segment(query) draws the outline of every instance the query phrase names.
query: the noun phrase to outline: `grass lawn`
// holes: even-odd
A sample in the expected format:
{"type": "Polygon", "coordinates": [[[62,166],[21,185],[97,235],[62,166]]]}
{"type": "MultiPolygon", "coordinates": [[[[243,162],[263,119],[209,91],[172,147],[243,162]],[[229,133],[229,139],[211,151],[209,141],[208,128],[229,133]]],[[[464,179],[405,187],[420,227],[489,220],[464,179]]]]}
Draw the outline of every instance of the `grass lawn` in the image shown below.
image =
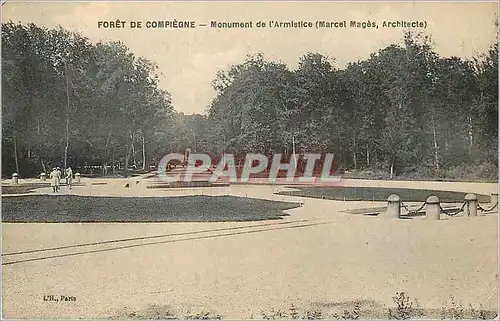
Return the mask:
{"type": "Polygon", "coordinates": [[[284,216],[288,216],[283,210],[295,208],[300,204],[229,196],[193,196],[171,197],[145,197],[141,198],[131,197],[96,197],[61,195],[34,195],[32,196],[15,196],[2,198],[2,222],[22,222],[45,223],[74,222],[210,222],[233,221],[252,221],[274,219],[280,219],[284,216]]]}
{"type": "Polygon", "coordinates": [[[1,188],[1,193],[4,194],[19,194],[28,193],[37,188],[50,187],[50,183],[48,182],[46,183],[30,183],[15,185],[2,185],[1,188]]]}
{"type": "MultiPolygon", "coordinates": [[[[359,187],[334,187],[328,186],[308,187],[294,186],[293,189],[298,189],[301,191],[282,191],[278,194],[304,197],[329,199],[333,200],[360,201],[387,201],[388,196],[392,194],[398,194],[403,202],[424,202],[429,195],[434,195],[438,196],[441,202],[463,202],[464,197],[467,193],[445,191],[425,190],[416,189],[394,188],[359,187]]],[[[479,202],[490,202],[490,196],[487,195],[477,194],[479,202]]]]}

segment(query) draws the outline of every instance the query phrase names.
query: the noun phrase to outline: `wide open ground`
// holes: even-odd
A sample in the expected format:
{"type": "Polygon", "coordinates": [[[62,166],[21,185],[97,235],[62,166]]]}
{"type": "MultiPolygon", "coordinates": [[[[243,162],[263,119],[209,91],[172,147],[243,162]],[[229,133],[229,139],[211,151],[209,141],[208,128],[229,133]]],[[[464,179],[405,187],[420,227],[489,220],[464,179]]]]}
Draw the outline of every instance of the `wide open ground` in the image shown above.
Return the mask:
{"type": "MultiPolygon", "coordinates": [[[[181,316],[190,311],[208,310],[228,318],[261,317],[260,310],[268,311],[272,308],[286,310],[293,304],[303,310],[319,306],[330,307],[339,302],[362,300],[373,303],[381,311],[393,305],[392,298],[397,291],[405,291],[426,308],[440,308],[453,294],[457,301],[491,310],[497,310],[497,255],[498,251],[497,214],[489,214],[472,219],[443,217],[441,221],[428,221],[418,218],[407,220],[390,220],[342,213],[348,208],[383,206],[386,202],[348,202],[275,195],[282,188],[263,186],[232,186],[227,189],[203,189],[203,195],[230,195],[282,201],[303,201],[305,206],[285,211],[291,215],[279,221],[190,223],[57,223],[46,224],[3,223],[3,316],[10,318],[65,318],[122,316],[132,311],[144,311],[152,304],[165,305],[181,316]],[[76,297],[74,302],[43,302],[43,296],[51,294],[76,297]]],[[[497,184],[367,181],[345,181],[346,186],[375,186],[420,188],[488,194],[496,190],[497,184]]],[[[72,193],[80,195],[107,196],[175,196],[201,193],[200,189],[171,191],[122,188],[123,182],[111,181],[106,185],[74,187],[72,193]]]]}

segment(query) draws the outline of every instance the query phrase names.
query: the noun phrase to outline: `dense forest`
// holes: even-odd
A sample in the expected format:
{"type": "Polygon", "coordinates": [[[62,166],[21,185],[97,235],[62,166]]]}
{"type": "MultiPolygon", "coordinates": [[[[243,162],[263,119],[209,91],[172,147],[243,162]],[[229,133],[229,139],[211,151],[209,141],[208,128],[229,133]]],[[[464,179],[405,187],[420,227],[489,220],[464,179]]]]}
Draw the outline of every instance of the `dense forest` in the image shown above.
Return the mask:
{"type": "Polygon", "coordinates": [[[440,57],[429,37],[406,32],[400,42],[371,54],[369,59],[350,63],[344,69],[336,68],[334,51],[329,57],[318,53],[304,53],[295,71],[282,62],[267,61],[262,53],[250,56],[244,61],[216,74],[212,83],[216,94],[204,115],[185,115],[174,110],[169,93],[159,87],[158,67],[152,62],[136,56],[121,42],[94,43],[81,35],[60,29],[51,30],[33,25],[3,23],[2,31],[2,176],[9,176],[15,171],[22,177],[34,176],[52,166],[71,166],[85,172],[85,166],[102,165],[102,174],[119,174],[130,168],[146,170],[169,152],[183,152],[186,147],[218,157],[222,153],[282,153],[290,155],[295,147],[296,153],[333,153],[338,171],[378,171],[394,177],[415,175],[422,178],[497,178],[498,150],[498,46],[493,39],[489,51],[469,60],[456,57],[440,57]]]}

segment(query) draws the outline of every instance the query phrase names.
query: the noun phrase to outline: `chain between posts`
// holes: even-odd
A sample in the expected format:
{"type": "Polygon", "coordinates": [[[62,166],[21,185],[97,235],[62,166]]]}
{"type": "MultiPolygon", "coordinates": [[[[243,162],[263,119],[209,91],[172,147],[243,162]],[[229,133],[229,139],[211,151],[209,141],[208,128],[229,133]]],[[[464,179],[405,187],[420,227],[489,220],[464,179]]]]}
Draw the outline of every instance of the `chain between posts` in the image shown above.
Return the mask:
{"type": "Polygon", "coordinates": [[[411,211],[407,205],[401,202],[401,204],[400,206],[404,208],[408,211],[407,216],[411,216],[416,214],[424,208],[426,204],[426,202],[423,203],[418,209],[411,211]]]}
{"type": "Polygon", "coordinates": [[[452,217],[463,211],[464,208],[467,203],[467,201],[465,201],[460,208],[461,209],[459,209],[455,212],[448,212],[439,205],[440,209],[441,212],[447,215],[452,217]]]}
{"type": "Polygon", "coordinates": [[[496,208],[498,206],[498,202],[489,209],[485,209],[481,207],[479,203],[477,205],[478,209],[482,211],[483,212],[489,212],[496,208]]]}
{"type": "MultiPolygon", "coordinates": [[[[457,211],[451,212],[452,211],[447,211],[439,204],[440,211],[445,214],[451,217],[455,216],[464,210],[465,206],[468,202],[466,200],[462,205],[457,211]]],[[[409,206],[401,202],[401,207],[406,209],[406,211],[409,212],[405,215],[410,216],[411,216],[416,214],[424,208],[426,204],[425,201],[418,209],[411,211],[413,210],[410,210],[409,206]]],[[[488,209],[483,208],[478,202],[477,207],[478,209],[483,212],[489,212],[493,210],[498,206],[498,202],[490,208],[488,209]]]]}

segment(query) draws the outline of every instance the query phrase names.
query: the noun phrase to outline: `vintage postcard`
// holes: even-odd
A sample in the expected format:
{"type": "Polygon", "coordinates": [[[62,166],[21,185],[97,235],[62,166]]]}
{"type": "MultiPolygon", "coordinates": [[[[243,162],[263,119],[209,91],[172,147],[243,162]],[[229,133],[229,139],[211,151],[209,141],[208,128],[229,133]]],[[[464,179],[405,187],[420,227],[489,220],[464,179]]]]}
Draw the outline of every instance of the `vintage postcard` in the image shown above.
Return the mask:
{"type": "Polygon", "coordinates": [[[1,198],[2,230],[2,317],[6,319],[331,319],[498,319],[498,2],[313,2],[244,1],[138,2],[41,2],[3,1],[1,38],[2,172],[1,198]]]}

